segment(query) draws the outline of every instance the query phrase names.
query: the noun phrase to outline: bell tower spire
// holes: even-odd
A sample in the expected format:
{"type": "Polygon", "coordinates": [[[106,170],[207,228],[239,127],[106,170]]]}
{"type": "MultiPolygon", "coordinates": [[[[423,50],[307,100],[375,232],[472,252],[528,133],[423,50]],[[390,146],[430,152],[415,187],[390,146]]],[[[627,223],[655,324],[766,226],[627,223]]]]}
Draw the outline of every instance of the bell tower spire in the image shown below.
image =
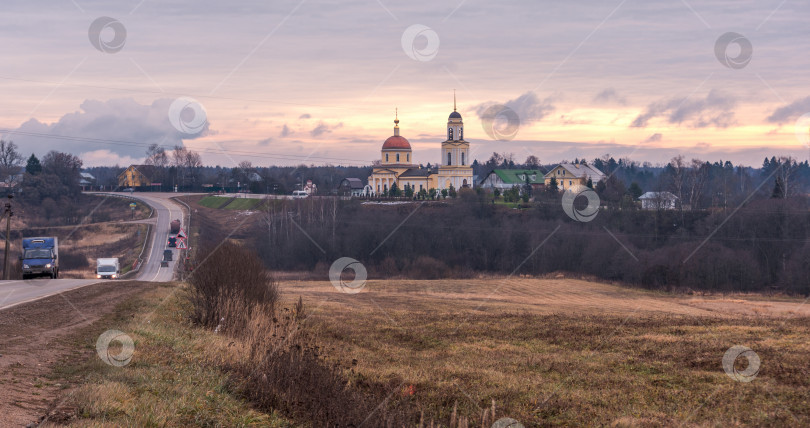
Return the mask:
{"type": "Polygon", "coordinates": [[[398,108],[395,108],[395,117],[394,124],[395,122],[394,131],[394,136],[399,136],[399,129],[398,122],[399,124],[398,115],[398,108]]]}
{"type": "Polygon", "coordinates": [[[457,111],[456,106],[456,92],[454,88],[454,112],[457,111]]]}

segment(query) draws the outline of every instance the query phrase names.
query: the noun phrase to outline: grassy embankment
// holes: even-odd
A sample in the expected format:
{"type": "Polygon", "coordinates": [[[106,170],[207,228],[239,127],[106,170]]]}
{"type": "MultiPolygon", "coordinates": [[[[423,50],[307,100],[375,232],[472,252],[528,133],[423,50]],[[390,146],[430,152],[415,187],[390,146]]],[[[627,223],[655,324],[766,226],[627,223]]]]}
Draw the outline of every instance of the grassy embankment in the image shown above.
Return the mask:
{"type": "MultiPolygon", "coordinates": [[[[527,426],[568,425],[670,426],[768,425],[799,426],[810,423],[810,379],[806,365],[810,334],[807,317],[746,316],[712,313],[704,308],[669,296],[598,284],[572,283],[569,295],[555,287],[560,305],[541,304],[536,293],[553,293],[536,280],[511,280],[493,300],[481,299],[503,280],[493,279],[460,286],[461,281],[375,281],[357,296],[336,293],[329,282],[280,284],[288,306],[300,292],[310,315],[305,323],[319,345],[324,362],[339,367],[352,390],[364,391],[370,386],[386,385],[390,400],[402,402],[447,425],[455,402],[459,414],[470,418],[472,427],[494,400],[498,417],[512,417],[527,426]],[[724,352],[735,344],[753,348],[762,361],[758,376],[750,383],[736,382],[727,376],[720,365],[724,352]]],[[[238,399],[244,379],[229,381],[221,368],[243,358],[241,341],[191,326],[183,314],[188,308],[175,296],[158,308],[150,323],[144,324],[144,314],[151,312],[158,300],[138,306],[135,318],[122,319],[119,328],[136,339],[136,353],[130,366],[118,369],[93,361],[74,369],[91,377],[72,399],[82,418],[79,425],[105,421],[115,424],[284,424],[283,418],[247,409],[238,399]]],[[[752,303],[747,299],[738,305],[778,306],[781,302],[752,303]]]]}
{"type": "MultiPolygon", "coordinates": [[[[165,287],[119,304],[111,316],[103,318],[84,330],[82,335],[74,340],[75,354],[55,369],[50,381],[75,386],[66,390],[49,422],[80,427],[92,426],[290,426],[286,419],[276,414],[254,410],[234,392],[234,383],[230,377],[209,360],[226,352],[231,340],[225,336],[191,326],[187,320],[188,308],[186,301],[178,296],[176,286],[165,287]],[[116,329],[126,333],[134,340],[135,351],[131,363],[123,367],[108,366],[97,356],[95,347],[98,336],[108,329],[116,329]]],[[[120,349],[111,349],[111,356],[120,353],[120,349]]]]}
{"type": "Polygon", "coordinates": [[[255,198],[239,198],[215,196],[206,196],[198,201],[197,203],[208,208],[232,210],[247,210],[258,209],[262,204],[263,200],[255,198]]]}

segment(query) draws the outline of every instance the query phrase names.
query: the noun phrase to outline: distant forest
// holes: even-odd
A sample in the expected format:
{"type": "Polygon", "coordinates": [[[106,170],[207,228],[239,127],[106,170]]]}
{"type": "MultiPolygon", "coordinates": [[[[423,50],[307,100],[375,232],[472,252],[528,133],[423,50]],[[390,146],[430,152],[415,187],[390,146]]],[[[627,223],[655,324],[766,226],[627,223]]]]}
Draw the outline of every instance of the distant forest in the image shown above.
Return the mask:
{"type": "MultiPolygon", "coordinates": [[[[379,278],[400,277],[423,279],[474,276],[483,273],[502,275],[537,275],[561,271],[654,289],[705,291],[783,292],[810,295],[810,199],[804,196],[778,197],[761,188],[745,204],[710,210],[640,210],[637,204],[608,203],[590,223],[576,222],[563,213],[559,194],[548,192],[535,196],[536,201],[515,209],[494,202],[489,194],[464,189],[455,200],[416,202],[398,205],[375,205],[356,200],[341,200],[334,198],[310,198],[303,200],[272,200],[261,220],[234,236],[256,251],[270,270],[311,272],[325,276],[332,262],[341,257],[353,257],[364,264],[371,275],[379,278]]],[[[231,231],[217,225],[205,229],[201,237],[217,243],[231,231]]]]}

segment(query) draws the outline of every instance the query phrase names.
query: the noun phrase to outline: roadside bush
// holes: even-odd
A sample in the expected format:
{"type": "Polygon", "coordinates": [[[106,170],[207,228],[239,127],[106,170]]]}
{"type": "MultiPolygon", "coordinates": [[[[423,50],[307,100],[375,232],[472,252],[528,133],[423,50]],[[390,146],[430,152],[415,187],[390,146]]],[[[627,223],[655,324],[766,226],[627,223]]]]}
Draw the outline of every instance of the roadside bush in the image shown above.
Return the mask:
{"type": "Polygon", "coordinates": [[[205,327],[222,329],[238,336],[244,334],[248,321],[259,312],[273,314],[278,296],[277,284],[266,270],[260,259],[251,251],[230,242],[226,242],[218,246],[202,250],[198,253],[199,261],[196,268],[189,277],[190,297],[193,309],[191,316],[192,321],[205,327]]]}
{"type": "Polygon", "coordinates": [[[225,362],[225,369],[235,374],[234,379],[240,391],[262,408],[274,411],[281,411],[293,417],[310,422],[315,426],[361,426],[370,416],[374,426],[381,425],[376,421],[386,421],[397,426],[414,425],[415,412],[404,405],[392,404],[384,408],[376,408],[390,392],[390,385],[366,385],[362,389],[352,385],[337,366],[327,363],[303,326],[304,316],[303,304],[301,300],[292,308],[276,308],[279,294],[276,282],[268,275],[260,259],[252,252],[236,244],[226,242],[220,246],[201,251],[198,266],[189,278],[191,307],[190,317],[195,323],[233,337],[239,341],[248,357],[225,362]]]}
{"type": "Polygon", "coordinates": [[[417,412],[406,403],[395,398],[383,406],[379,404],[389,400],[394,385],[373,384],[365,383],[361,389],[350,382],[343,374],[339,363],[328,364],[322,357],[323,350],[317,346],[304,327],[303,305],[300,299],[298,305],[291,309],[285,308],[274,316],[259,316],[250,320],[249,335],[246,341],[251,355],[249,364],[243,364],[236,368],[243,382],[243,389],[251,400],[264,409],[271,411],[280,411],[297,419],[304,420],[313,426],[360,426],[365,423],[369,426],[415,426],[417,412]]]}

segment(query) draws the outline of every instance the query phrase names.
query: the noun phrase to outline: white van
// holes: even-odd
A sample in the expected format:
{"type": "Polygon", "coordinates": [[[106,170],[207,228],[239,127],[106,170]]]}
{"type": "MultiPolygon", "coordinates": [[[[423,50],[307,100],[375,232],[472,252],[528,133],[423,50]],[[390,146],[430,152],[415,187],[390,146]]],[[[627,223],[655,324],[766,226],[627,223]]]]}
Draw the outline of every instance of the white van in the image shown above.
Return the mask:
{"type": "Polygon", "coordinates": [[[100,279],[104,278],[115,279],[120,277],[120,266],[118,258],[97,258],[97,278],[100,279]]]}
{"type": "Polygon", "coordinates": [[[299,190],[295,190],[292,194],[293,198],[296,199],[306,198],[309,196],[306,191],[299,190]]]}

